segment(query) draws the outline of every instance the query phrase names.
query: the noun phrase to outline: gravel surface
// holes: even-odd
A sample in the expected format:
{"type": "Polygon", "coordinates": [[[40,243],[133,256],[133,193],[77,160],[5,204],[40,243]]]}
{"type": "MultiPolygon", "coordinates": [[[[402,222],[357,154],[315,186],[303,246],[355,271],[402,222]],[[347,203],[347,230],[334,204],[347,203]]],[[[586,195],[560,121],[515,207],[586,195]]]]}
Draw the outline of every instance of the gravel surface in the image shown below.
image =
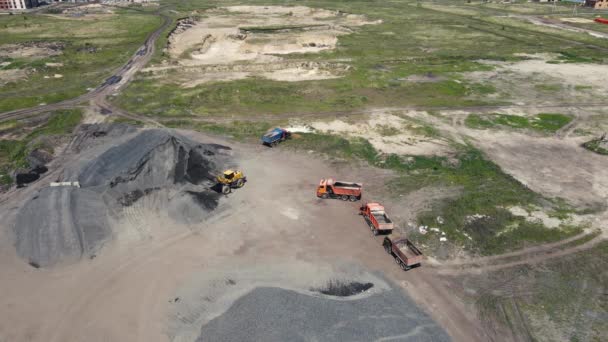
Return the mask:
{"type": "Polygon", "coordinates": [[[226,313],[204,325],[196,342],[231,341],[417,341],[450,341],[448,335],[410,300],[397,290],[384,291],[365,298],[353,300],[338,300],[325,296],[313,296],[279,288],[261,287],[254,290],[237,300],[226,313]]]}
{"type": "Polygon", "coordinates": [[[93,256],[96,250],[110,235],[111,231],[107,221],[106,208],[99,194],[85,189],[80,189],[73,187],[49,187],[43,189],[20,210],[15,228],[17,253],[33,266],[38,267],[48,266],[62,260],[77,259],[84,255],[93,256]]]}

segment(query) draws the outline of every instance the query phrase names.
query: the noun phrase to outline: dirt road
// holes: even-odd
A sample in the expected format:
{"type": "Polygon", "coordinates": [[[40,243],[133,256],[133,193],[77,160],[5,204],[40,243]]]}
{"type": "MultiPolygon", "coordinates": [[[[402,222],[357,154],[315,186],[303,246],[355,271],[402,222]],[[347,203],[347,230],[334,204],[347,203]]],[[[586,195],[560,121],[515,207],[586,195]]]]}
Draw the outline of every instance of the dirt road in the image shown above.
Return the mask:
{"type": "Polygon", "coordinates": [[[84,102],[94,100],[104,100],[106,96],[118,91],[122,88],[131,80],[134,75],[146,65],[153,55],[155,51],[155,42],[163,31],[168,27],[171,22],[171,18],[163,14],[157,14],[162,18],[163,22],[160,27],[151,33],[147,38],[144,43],[137,51],[124,65],[117,69],[110,75],[106,81],[94,89],[78,97],[55,103],[36,107],[20,109],[3,113],[0,113],[0,121],[22,118],[56,110],[73,108],[84,102]]]}
{"type": "MultiPolygon", "coordinates": [[[[248,184],[221,201],[218,214],[208,221],[187,225],[179,225],[161,213],[151,211],[145,200],[128,210],[122,231],[92,259],[50,269],[35,269],[17,257],[7,235],[15,201],[4,202],[1,209],[8,219],[2,222],[3,239],[0,245],[0,261],[3,272],[0,324],[0,337],[6,340],[57,341],[104,340],[156,341],[169,339],[167,332],[172,323],[174,310],[181,289],[197,290],[196,276],[204,281],[245,273],[238,270],[258,270],[265,275],[264,283],[280,287],[291,281],[289,275],[303,283],[318,284],[336,271],[358,267],[384,275],[404,289],[457,341],[486,341],[474,313],[450,293],[449,287],[429,269],[419,268],[409,272],[402,272],[381,247],[381,238],[373,236],[357,213],[357,203],[315,199],[314,188],[319,179],[328,175],[356,177],[356,171],[339,172],[328,166],[320,159],[262,147],[230,144],[237,150],[236,157],[249,179],[248,184]],[[130,234],[129,230],[135,230],[146,234],[130,234]]],[[[210,302],[220,308],[216,315],[228,309],[233,301],[224,302],[210,298],[210,302]]],[[[203,141],[214,140],[195,133],[184,133],[203,141]]]]}

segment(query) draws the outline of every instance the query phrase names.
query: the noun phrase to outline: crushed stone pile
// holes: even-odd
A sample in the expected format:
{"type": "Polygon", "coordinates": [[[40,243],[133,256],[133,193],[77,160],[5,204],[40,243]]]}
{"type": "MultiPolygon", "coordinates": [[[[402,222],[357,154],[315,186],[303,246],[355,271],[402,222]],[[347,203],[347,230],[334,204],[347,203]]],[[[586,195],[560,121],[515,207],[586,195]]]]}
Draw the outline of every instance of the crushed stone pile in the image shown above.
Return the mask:
{"type": "Polygon", "coordinates": [[[124,126],[85,127],[81,133],[85,137],[77,137],[79,150],[89,143],[96,145],[88,157],[72,165],[72,172],[80,186],[60,186],[43,188],[24,205],[18,213],[14,229],[18,254],[34,267],[50,266],[62,262],[75,261],[83,257],[93,258],[106,241],[110,240],[122,219],[122,208],[131,206],[143,197],[163,193],[163,198],[169,198],[150,210],[165,210],[169,217],[184,223],[199,222],[208,216],[218,205],[220,195],[210,189],[214,183],[214,176],[231,160],[230,147],[214,144],[201,144],[169,130],[145,130],[110,148],[116,136],[115,132],[126,133],[124,126]]]}
{"type": "Polygon", "coordinates": [[[338,300],[326,297],[312,296],[281,288],[261,287],[254,290],[237,300],[228,311],[203,326],[196,342],[234,341],[373,341],[450,341],[450,337],[408,298],[403,296],[398,290],[384,291],[365,298],[350,300],[338,300]]]}

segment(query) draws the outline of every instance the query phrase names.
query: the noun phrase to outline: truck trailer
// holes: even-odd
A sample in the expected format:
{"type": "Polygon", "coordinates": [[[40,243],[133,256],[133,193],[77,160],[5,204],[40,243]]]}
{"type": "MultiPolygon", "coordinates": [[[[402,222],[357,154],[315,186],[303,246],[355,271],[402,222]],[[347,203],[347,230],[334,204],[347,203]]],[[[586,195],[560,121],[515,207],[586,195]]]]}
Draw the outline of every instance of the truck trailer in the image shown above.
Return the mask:
{"type": "Polygon", "coordinates": [[[381,204],[373,202],[375,203],[366,203],[364,206],[360,207],[360,213],[364,218],[374,235],[377,235],[381,233],[388,234],[392,232],[394,228],[394,224],[387,214],[386,215],[385,209],[381,204]]]}
{"type": "Polygon", "coordinates": [[[337,198],[341,199],[345,201],[349,200],[354,202],[361,199],[362,193],[362,184],[352,182],[336,181],[330,178],[328,179],[321,179],[316,191],[317,197],[325,199],[330,198],[337,198]]]}

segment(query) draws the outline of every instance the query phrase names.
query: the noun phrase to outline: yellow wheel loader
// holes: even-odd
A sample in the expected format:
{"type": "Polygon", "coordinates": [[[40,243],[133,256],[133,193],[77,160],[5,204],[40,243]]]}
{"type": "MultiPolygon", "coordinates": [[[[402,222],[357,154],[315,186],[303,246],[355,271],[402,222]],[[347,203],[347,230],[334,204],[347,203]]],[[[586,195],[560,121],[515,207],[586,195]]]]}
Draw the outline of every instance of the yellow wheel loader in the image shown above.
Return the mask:
{"type": "Polygon", "coordinates": [[[242,188],[247,180],[242,171],[238,170],[227,170],[217,177],[218,182],[222,187],[222,193],[227,194],[231,192],[233,188],[242,188]]]}

